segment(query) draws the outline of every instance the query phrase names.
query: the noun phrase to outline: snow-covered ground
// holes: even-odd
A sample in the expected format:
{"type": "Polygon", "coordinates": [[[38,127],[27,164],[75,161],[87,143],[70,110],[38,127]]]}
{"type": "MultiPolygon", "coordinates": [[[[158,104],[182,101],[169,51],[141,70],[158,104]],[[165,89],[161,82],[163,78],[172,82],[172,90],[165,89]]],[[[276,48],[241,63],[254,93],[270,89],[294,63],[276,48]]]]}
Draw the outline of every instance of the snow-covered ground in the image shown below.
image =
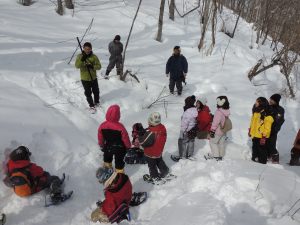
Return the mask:
{"type": "MultiPolygon", "coordinates": [[[[229,37],[217,31],[216,45],[209,57],[205,54],[210,44],[210,33],[208,32],[204,51],[198,52],[197,46],[200,36],[199,13],[193,13],[184,19],[176,18],[175,22],[170,21],[166,11],[163,32],[163,43],[154,41],[156,31],[160,0],[143,1],[126,54],[126,68],[136,72],[141,84],[128,77],[126,83],[119,81],[112,71],[110,80],[104,80],[101,75],[105,71],[109,57],[107,46],[116,34],[120,34],[124,45],[137,6],[138,0],[85,0],[76,1],[74,17],[71,11],[66,11],[66,16],[57,16],[52,1],[36,1],[31,7],[24,7],[11,0],[0,0],[0,136],[1,162],[5,157],[5,153],[20,144],[28,146],[33,153],[33,160],[53,174],[68,174],[65,190],[75,190],[71,200],[57,207],[44,208],[44,192],[24,199],[15,196],[11,190],[0,184],[0,211],[7,213],[7,225],[58,224],[65,225],[90,224],[89,218],[97,200],[103,198],[102,187],[95,178],[95,172],[102,162],[102,156],[97,145],[97,127],[104,120],[106,108],[112,104],[119,104],[121,108],[121,119],[130,133],[133,123],[142,122],[145,126],[150,112],[159,111],[162,115],[162,122],[167,126],[168,136],[164,159],[178,179],[161,186],[153,186],[142,182],[142,174],[149,172],[146,165],[127,166],[126,170],[132,181],[135,191],[147,191],[150,197],[146,203],[131,210],[133,221],[129,224],[162,225],[226,225],[265,225],[298,224],[300,203],[293,204],[300,198],[300,168],[287,166],[290,149],[299,126],[299,100],[282,99],[281,104],[286,108],[286,121],[279,135],[278,145],[281,165],[260,165],[250,161],[250,142],[247,135],[252,106],[258,96],[268,97],[276,92],[284,93],[284,78],[276,67],[257,77],[251,84],[246,74],[259,58],[273,55],[269,47],[253,45],[254,35],[250,24],[240,21],[236,35],[228,46],[229,37]],[[192,94],[207,96],[210,109],[215,111],[215,98],[220,95],[227,95],[230,102],[232,119],[234,127],[229,136],[225,160],[221,162],[205,161],[202,156],[209,151],[208,141],[196,141],[196,161],[183,160],[176,164],[169,159],[170,154],[176,153],[180,119],[184,98],[192,94]],[[99,56],[103,68],[98,75],[102,106],[94,115],[89,114],[79,77],[79,71],[74,68],[74,60],[67,64],[77,44],[75,38],[84,33],[93,17],[95,22],[83,41],[92,41],[94,53],[99,56]],[[167,96],[165,102],[146,109],[168,83],[164,73],[165,65],[174,45],[180,45],[189,63],[188,83],[184,88],[183,97],[167,96]]],[[[223,15],[228,29],[232,29],[235,17],[228,12],[223,15]]],[[[164,94],[168,96],[168,87],[164,94]]]]}

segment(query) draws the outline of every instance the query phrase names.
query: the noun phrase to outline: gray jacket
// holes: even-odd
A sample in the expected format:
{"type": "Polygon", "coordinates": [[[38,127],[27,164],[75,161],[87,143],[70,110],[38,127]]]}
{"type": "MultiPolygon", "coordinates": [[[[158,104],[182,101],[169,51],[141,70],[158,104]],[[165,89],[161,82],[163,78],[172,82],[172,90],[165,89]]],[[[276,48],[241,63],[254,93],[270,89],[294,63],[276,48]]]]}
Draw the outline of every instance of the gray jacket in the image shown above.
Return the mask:
{"type": "Polygon", "coordinates": [[[121,55],[123,51],[123,44],[121,42],[117,43],[113,41],[109,43],[108,49],[111,55],[111,57],[117,57],[121,56],[121,55]]]}

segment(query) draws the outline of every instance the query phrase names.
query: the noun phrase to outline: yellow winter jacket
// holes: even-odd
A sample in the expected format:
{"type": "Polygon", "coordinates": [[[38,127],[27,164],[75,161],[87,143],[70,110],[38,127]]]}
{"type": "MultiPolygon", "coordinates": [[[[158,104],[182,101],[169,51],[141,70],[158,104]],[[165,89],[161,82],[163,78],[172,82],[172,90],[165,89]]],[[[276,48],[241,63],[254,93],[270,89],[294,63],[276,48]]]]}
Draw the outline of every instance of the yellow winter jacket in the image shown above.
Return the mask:
{"type": "Polygon", "coordinates": [[[274,121],[273,117],[271,116],[267,116],[263,119],[265,120],[261,120],[261,113],[255,112],[252,116],[250,126],[250,132],[251,138],[260,138],[264,137],[268,138],[270,137],[272,124],[274,121]]]}

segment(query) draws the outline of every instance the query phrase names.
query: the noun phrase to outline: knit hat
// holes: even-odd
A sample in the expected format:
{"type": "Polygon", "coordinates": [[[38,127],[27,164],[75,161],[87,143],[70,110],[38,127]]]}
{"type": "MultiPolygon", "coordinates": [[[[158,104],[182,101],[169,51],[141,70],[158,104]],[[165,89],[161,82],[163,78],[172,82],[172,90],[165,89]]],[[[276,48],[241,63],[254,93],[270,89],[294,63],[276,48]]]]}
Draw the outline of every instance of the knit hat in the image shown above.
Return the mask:
{"type": "Polygon", "coordinates": [[[120,35],[116,35],[114,39],[115,40],[116,40],[120,41],[121,39],[120,35]]]}
{"type": "Polygon", "coordinates": [[[154,112],[152,113],[151,113],[148,119],[148,124],[152,126],[156,126],[160,124],[161,122],[161,117],[159,113],[158,112],[154,112]]]}
{"type": "Polygon", "coordinates": [[[274,94],[269,98],[271,99],[275,102],[276,102],[278,106],[281,98],[281,95],[279,94],[274,94]]]}
{"type": "Polygon", "coordinates": [[[180,46],[174,46],[173,50],[179,50],[180,48],[180,46]]]}
{"type": "Polygon", "coordinates": [[[92,48],[92,46],[90,42],[85,42],[83,46],[83,48],[86,47],[92,48]]]}
{"type": "Polygon", "coordinates": [[[202,97],[198,97],[198,101],[199,101],[204,105],[208,104],[207,103],[207,98],[204,96],[200,96],[202,97]]]}
{"type": "Polygon", "coordinates": [[[19,146],[17,149],[13,150],[10,154],[10,158],[12,161],[25,160],[29,160],[29,158],[31,155],[31,153],[27,147],[23,146],[19,146]]]}

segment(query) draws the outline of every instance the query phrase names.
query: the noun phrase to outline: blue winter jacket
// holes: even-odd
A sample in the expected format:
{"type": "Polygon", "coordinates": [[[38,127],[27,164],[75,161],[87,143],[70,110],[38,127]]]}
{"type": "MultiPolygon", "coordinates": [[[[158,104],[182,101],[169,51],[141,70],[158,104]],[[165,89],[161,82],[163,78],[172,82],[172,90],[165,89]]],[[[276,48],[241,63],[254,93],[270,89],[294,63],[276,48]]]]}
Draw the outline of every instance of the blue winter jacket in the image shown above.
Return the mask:
{"type": "Polygon", "coordinates": [[[182,74],[188,72],[188,63],[186,59],[183,55],[172,55],[168,60],[166,66],[166,74],[169,74],[170,72],[170,79],[174,80],[175,81],[182,79],[184,75],[182,74]]]}

